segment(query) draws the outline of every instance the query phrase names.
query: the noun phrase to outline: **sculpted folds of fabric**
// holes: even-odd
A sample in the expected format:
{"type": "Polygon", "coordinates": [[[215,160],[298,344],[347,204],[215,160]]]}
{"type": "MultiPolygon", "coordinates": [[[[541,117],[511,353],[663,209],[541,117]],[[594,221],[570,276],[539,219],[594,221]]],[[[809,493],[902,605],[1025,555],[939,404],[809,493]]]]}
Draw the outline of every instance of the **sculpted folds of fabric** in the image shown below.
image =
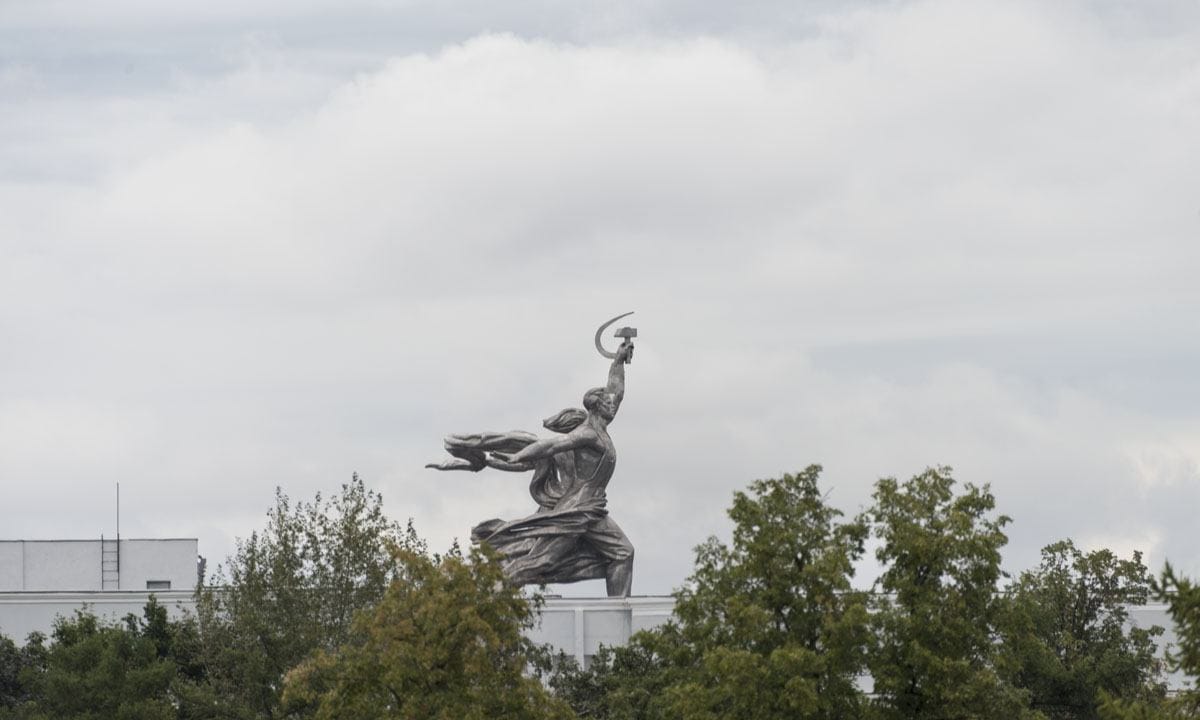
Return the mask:
{"type": "Polygon", "coordinates": [[[558,583],[604,578],[609,596],[627,596],[631,593],[633,546],[607,511],[606,488],[614,473],[617,454],[607,428],[617,414],[624,396],[625,367],[632,359],[635,328],[623,328],[615,334],[624,340],[616,352],[605,351],[601,339],[602,332],[623,314],[599,327],[594,341],[601,354],[612,360],[607,385],[589,390],[583,396],[583,408],[568,408],[546,419],[542,425],[555,434],[544,437],[521,431],[479,433],[447,436],[444,446],[453,459],[426,466],[438,470],[480,471],[489,468],[511,472],[531,472],[530,493],[539,508],[532,515],[509,521],[490,519],[472,528],[472,540],[490,545],[500,553],[507,577],[518,585],[558,583]]]}

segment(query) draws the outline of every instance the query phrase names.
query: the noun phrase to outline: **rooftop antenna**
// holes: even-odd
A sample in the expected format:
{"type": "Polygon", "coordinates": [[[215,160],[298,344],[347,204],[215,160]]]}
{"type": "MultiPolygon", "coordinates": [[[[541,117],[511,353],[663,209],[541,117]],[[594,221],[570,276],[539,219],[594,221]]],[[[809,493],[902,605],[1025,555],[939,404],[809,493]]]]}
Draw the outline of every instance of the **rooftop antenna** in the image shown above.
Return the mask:
{"type": "Polygon", "coordinates": [[[118,480],[116,483],[116,537],[119,545],[120,535],[120,485],[118,480]]]}

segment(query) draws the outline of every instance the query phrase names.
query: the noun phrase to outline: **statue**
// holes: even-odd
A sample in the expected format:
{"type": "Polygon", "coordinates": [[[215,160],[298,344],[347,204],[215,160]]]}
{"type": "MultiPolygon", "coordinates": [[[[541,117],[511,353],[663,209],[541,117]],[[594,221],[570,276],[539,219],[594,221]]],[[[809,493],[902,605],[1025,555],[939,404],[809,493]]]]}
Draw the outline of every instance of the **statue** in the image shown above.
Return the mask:
{"type": "Polygon", "coordinates": [[[568,408],[544,420],[543,426],[558,434],[543,438],[521,431],[452,435],[445,439],[445,448],[455,459],[425,466],[433,469],[479,471],[486,467],[513,472],[533,472],[529,490],[539,509],[532,515],[508,522],[496,519],[486,521],[472,528],[472,540],[490,545],[500,553],[506,576],[516,585],[562,583],[604,578],[609,597],[629,597],[632,583],[633,546],[606,509],[606,489],[615,469],[616,451],[607,429],[618,411],[624,395],[624,366],[631,362],[636,329],[625,327],[615,333],[624,340],[615,353],[605,350],[600,338],[604,330],[617,320],[633,313],[625,313],[601,325],[595,336],[596,347],[604,357],[612,359],[606,386],[589,390],[583,396],[584,409],[568,408]]]}

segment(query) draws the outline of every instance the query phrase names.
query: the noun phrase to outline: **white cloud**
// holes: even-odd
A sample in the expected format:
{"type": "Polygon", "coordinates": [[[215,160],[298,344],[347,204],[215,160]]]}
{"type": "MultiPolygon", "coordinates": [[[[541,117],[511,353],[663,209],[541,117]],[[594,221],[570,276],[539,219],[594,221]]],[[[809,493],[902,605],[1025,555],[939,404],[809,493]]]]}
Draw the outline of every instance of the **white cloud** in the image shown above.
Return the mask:
{"type": "Polygon", "coordinates": [[[689,570],[691,545],[721,528],[730,493],[752,479],[823,462],[837,503],[851,513],[868,500],[872,480],[948,462],[964,481],[990,482],[1012,526],[1015,563],[1062,536],[1154,538],[1156,553],[1190,557],[1183,514],[1166,507],[1195,501],[1195,463],[1144,492],[1156,462],[1131,462],[1130,437],[1149,449],[1196,435],[1198,416],[1169,397],[1198,396],[1190,381],[1200,209],[1190,189],[1200,185],[1200,54],[1195,25],[1155,39],[1114,35],[1109,24],[1076,8],[1017,3],[930,1],[824,15],[811,34],[788,42],[644,37],[584,45],[489,34],[430,53],[404,55],[352,77],[295,60],[286,44],[254,44],[234,71],[134,97],[50,97],[42,90],[21,102],[40,119],[0,148],[10,158],[22,142],[44,149],[46,180],[6,175],[0,194],[0,330],[13,341],[0,353],[0,412],[7,435],[0,478],[45,477],[3,516],[10,532],[37,537],[95,525],[114,477],[132,485],[127,522],[144,534],[201,534],[205,553],[218,558],[255,523],[277,483],[298,497],[335,486],[357,469],[439,545],[486,517],[526,511],[525,482],[512,477],[438,475],[423,470],[447,432],[535,426],[604,378],[589,344],[594,325],[629,308],[643,331],[624,412],[614,430],[622,460],[611,490],[613,514],[639,547],[639,591],[666,592],[689,570]],[[78,504],[49,519],[27,508],[55,506],[54,489],[79,485],[78,504]]]}

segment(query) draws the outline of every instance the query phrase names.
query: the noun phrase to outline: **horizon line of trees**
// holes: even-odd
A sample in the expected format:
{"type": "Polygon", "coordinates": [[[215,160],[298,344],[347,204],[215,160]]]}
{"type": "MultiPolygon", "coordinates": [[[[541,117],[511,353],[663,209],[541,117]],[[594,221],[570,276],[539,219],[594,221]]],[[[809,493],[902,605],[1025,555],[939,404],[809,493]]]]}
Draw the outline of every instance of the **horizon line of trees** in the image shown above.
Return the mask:
{"type": "Polygon", "coordinates": [[[1009,517],[998,513],[989,487],[957,483],[948,467],[931,468],[905,481],[885,477],[876,483],[871,507],[851,518],[826,503],[815,465],[795,474],[754,482],[732,497],[730,541],[710,537],[696,548],[693,573],[677,592],[674,620],[634,636],[628,645],[602,649],[586,668],[527,639],[542,600],[504,582],[497,558],[485,547],[432,552],[413,528],[385,517],[381,498],[356,475],[335,495],[296,503],[279,489],[264,528],[251,533],[196,593],[196,611],[174,620],[153,598],[141,615],[110,622],[84,610],[57,621],[49,637],[34,632],[23,647],[0,636],[0,720],[82,719],[161,720],[323,718],[600,718],[609,720],[835,718],[942,720],[1178,720],[1200,717],[1200,588],[1168,566],[1155,577],[1137,552],[1125,559],[1106,549],[1085,552],[1066,539],[1046,545],[1039,565],[1009,578],[1000,568],[1009,517]],[[1164,602],[1175,626],[1177,643],[1165,657],[1156,651],[1163,629],[1130,624],[1128,610],[1152,599],[1164,602]],[[883,570],[870,590],[854,589],[851,580],[870,543],[883,570]],[[1185,691],[1168,695],[1163,677],[1173,669],[1189,678],[1185,691]]]}

